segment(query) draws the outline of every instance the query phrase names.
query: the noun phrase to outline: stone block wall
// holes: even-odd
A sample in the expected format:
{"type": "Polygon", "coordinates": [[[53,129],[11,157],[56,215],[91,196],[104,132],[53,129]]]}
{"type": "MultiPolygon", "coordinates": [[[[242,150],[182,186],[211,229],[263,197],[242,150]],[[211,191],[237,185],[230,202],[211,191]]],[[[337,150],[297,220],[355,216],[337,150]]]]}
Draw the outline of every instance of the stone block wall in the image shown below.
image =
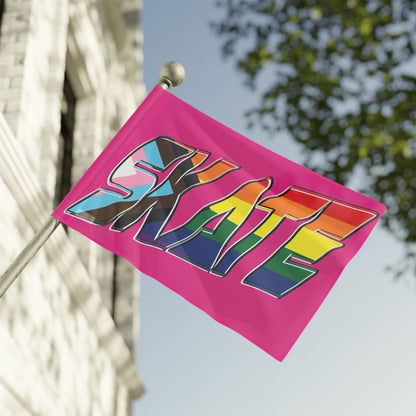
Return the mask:
{"type": "MultiPolygon", "coordinates": [[[[0,196],[0,231],[4,237],[0,242],[0,273],[4,270],[48,217],[53,208],[57,176],[64,75],[69,78],[76,97],[72,177],[75,183],[142,100],[145,93],[141,78],[141,31],[137,23],[141,4],[132,0],[7,0],[0,35],[0,196]]],[[[60,227],[31,262],[19,279],[0,300],[0,354],[3,363],[0,378],[0,415],[129,415],[131,400],[142,393],[141,381],[135,371],[134,352],[138,326],[138,277],[133,268],[83,237],[60,227]]]]}

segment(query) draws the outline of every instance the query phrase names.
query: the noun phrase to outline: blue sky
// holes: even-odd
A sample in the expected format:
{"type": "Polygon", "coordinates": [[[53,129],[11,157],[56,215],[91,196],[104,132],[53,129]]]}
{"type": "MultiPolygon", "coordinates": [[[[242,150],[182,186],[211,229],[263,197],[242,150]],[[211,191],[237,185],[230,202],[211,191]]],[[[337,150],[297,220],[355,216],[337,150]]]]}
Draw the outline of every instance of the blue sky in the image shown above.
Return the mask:
{"type": "MultiPolygon", "coordinates": [[[[395,282],[385,267],[400,258],[400,245],[378,226],[363,247],[346,268],[333,289],[284,361],[278,362],[239,335],[219,324],[177,295],[147,276],[141,278],[140,312],[141,318],[137,366],[147,392],[134,406],[134,414],[144,416],[180,415],[185,416],[265,415],[278,414],[288,416],[343,416],[386,415],[414,416],[416,412],[416,361],[413,354],[416,349],[416,299],[415,280],[410,274],[395,282]]],[[[209,27],[209,22],[217,18],[220,12],[214,7],[215,0],[145,0],[142,21],[144,32],[144,75],[148,92],[156,84],[160,68],[165,61],[176,60],[183,64],[187,73],[184,83],[171,91],[175,95],[224,124],[299,164],[303,158],[300,149],[283,134],[270,138],[262,130],[247,130],[243,113],[257,102],[256,94],[243,88],[241,76],[235,72],[231,62],[221,60],[220,40],[209,27]]]]}

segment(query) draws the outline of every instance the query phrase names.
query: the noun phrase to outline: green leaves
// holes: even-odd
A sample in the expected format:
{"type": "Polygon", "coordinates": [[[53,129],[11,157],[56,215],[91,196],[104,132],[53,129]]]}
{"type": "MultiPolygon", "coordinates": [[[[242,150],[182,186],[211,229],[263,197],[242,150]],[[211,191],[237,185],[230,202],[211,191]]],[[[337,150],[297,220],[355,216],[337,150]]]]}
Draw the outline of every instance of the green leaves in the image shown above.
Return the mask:
{"type": "Polygon", "coordinates": [[[369,35],[371,32],[373,28],[373,24],[372,23],[371,18],[367,17],[368,18],[364,18],[360,23],[358,27],[358,31],[359,35],[364,37],[369,35]]]}
{"type": "Polygon", "coordinates": [[[224,44],[225,55],[236,60],[238,69],[246,76],[251,86],[266,85],[260,92],[260,103],[249,111],[249,123],[258,123],[270,132],[285,129],[289,130],[295,140],[304,146],[309,166],[332,178],[345,183],[357,169],[364,172],[363,190],[388,205],[388,211],[383,218],[389,230],[408,244],[416,241],[416,77],[414,72],[416,43],[416,2],[408,0],[370,0],[350,0],[343,2],[336,0],[219,0],[219,7],[224,10],[224,20],[213,25],[224,44]],[[314,165],[312,154],[320,154],[320,165],[314,165]]]}

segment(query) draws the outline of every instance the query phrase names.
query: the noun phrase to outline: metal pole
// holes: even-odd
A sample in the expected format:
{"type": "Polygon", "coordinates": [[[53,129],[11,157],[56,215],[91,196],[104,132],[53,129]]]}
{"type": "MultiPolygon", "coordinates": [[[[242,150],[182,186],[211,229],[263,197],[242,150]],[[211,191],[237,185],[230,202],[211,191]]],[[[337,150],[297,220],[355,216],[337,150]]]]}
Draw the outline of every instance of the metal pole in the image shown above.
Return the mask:
{"type": "MultiPolygon", "coordinates": [[[[59,220],[51,216],[47,219],[43,225],[21,252],[0,277],[0,296],[1,298],[10,286],[16,279],[30,261],[60,224],[59,220]]],[[[158,81],[158,85],[167,90],[181,84],[185,77],[185,71],[183,67],[179,62],[171,61],[164,64],[161,69],[158,81]]]]}
{"type": "Polygon", "coordinates": [[[30,261],[43,245],[59,225],[60,223],[57,219],[51,216],[47,220],[22,251],[3,274],[0,279],[0,297],[2,296],[19,275],[30,261]]]}

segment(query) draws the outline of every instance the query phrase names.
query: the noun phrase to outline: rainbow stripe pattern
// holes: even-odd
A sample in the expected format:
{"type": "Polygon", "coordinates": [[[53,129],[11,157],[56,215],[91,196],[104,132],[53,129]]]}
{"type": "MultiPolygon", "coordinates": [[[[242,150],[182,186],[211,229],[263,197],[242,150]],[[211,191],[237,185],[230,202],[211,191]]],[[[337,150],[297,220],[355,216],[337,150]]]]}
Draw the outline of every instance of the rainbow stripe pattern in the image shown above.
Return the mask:
{"type": "Polygon", "coordinates": [[[376,213],[294,186],[279,195],[261,198],[272,187],[273,177],[268,177],[244,183],[231,194],[202,208],[181,226],[164,233],[167,224],[178,207],[184,193],[194,188],[217,180],[240,167],[225,159],[220,159],[204,168],[198,169],[209,157],[211,153],[181,143],[169,137],[157,137],[136,149],[124,158],[113,170],[107,182],[119,192],[101,188],[67,208],[67,213],[98,225],[109,225],[112,231],[123,232],[145,217],[145,220],[135,238],[137,242],[156,247],[168,252],[216,276],[225,277],[242,258],[255,251],[263,244],[273,244],[275,233],[283,221],[292,222],[295,226],[293,233],[268,258],[261,260],[256,268],[247,272],[242,283],[280,298],[316,274],[318,270],[314,265],[331,251],[342,248],[344,239],[376,217],[376,213]],[[255,210],[264,212],[267,216],[259,223],[254,225],[251,231],[236,241],[233,237],[251,217],[255,210]]]}
{"type": "Polygon", "coordinates": [[[136,223],[151,208],[151,213],[147,221],[146,231],[151,236],[155,235],[155,227],[160,227],[171,215],[180,198],[185,192],[194,187],[217,180],[227,173],[239,167],[225,159],[219,160],[206,168],[199,171],[193,171],[209,157],[209,153],[185,145],[167,137],[157,137],[134,150],[115,167],[108,179],[108,184],[118,191],[101,188],[67,208],[65,212],[98,225],[107,225],[112,223],[112,230],[123,231],[136,223]]]}
{"type": "Polygon", "coordinates": [[[127,259],[142,272],[165,285],[220,322],[238,332],[276,358],[282,360],[326,296],[345,266],[362,245],[385,209],[382,204],[342,186],[278,155],[231,130],[157,86],[141,105],[53,213],[56,218],[109,250],[127,259]]]}

